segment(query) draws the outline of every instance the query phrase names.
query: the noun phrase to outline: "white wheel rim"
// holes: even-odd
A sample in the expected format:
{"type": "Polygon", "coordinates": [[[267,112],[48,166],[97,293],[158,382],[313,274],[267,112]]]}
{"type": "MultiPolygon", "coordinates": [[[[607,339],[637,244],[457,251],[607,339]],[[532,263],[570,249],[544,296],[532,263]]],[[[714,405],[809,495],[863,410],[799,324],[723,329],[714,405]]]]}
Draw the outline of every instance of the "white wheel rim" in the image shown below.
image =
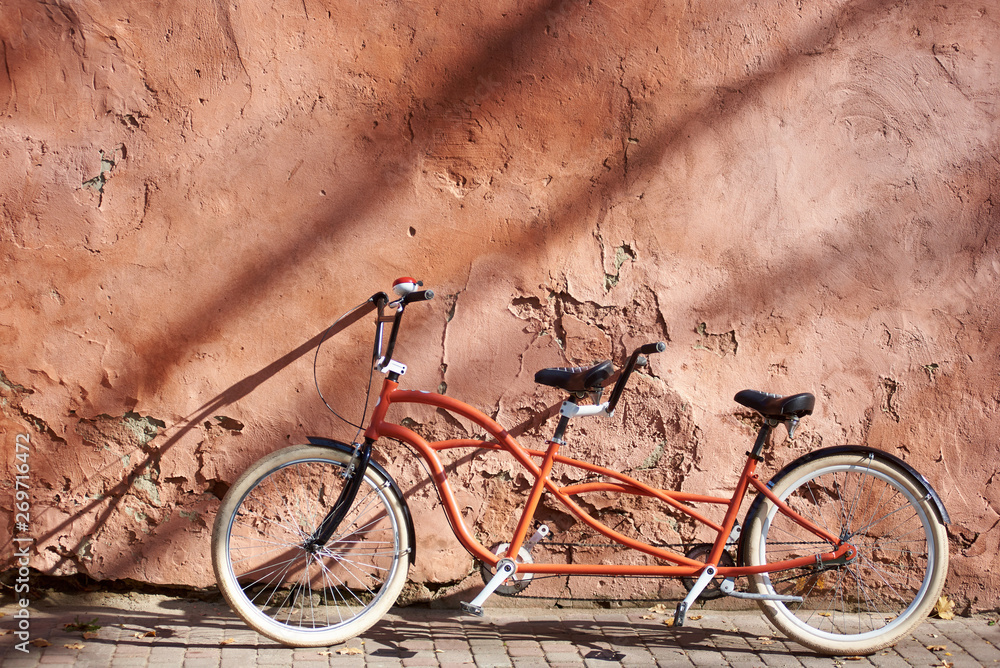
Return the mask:
{"type": "MultiPolygon", "coordinates": [[[[936,539],[932,536],[930,518],[916,497],[890,477],[881,471],[856,464],[844,464],[821,469],[804,475],[790,484],[784,494],[777,497],[784,502],[789,494],[800,487],[804,483],[827,473],[848,472],[855,472],[874,476],[905,496],[911,507],[915,509],[922,526],[927,547],[927,565],[921,585],[910,604],[889,623],[867,632],[847,635],[828,632],[807,624],[783,603],[774,601],[775,606],[783,613],[784,618],[807,634],[838,643],[849,643],[869,640],[890,633],[898,627],[906,623],[924,598],[930,585],[936,565],[936,555],[931,546],[936,544],[936,539]]],[[[759,548],[760,554],[765,555],[766,540],[771,527],[772,520],[778,512],[778,508],[773,503],[761,530],[759,548]]],[[[770,590],[774,591],[768,574],[762,574],[762,579],[770,590]]]]}

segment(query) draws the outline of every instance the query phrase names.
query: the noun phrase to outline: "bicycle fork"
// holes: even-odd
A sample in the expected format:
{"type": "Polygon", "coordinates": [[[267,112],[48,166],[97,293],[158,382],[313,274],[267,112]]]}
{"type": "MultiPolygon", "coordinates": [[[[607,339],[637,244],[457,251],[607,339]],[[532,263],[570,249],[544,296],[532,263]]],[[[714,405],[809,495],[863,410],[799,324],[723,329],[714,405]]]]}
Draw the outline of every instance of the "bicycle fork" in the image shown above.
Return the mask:
{"type": "Polygon", "coordinates": [[[307,552],[314,553],[323,548],[337,530],[355,501],[369,464],[372,450],[372,439],[366,438],[364,444],[356,444],[353,456],[342,474],[345,479],[345,484],[337,499],[320,524],[306,540],[303,546],[307,552]]]}

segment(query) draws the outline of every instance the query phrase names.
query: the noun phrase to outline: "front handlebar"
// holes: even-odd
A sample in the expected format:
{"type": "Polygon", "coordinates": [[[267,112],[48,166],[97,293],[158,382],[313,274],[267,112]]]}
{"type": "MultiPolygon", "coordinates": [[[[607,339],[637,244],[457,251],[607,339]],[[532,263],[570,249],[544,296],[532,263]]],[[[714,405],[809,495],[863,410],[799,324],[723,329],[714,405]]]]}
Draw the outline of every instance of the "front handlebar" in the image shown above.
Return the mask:
{"type": "MultiPolygon", "coordinates": [[[[403,295],[390,303],[388,295],[384,292],[375,293],[369,300],[377,308],[376,333],[373,354],[373,363],[378,371],[386,370],[391,362],[403,312],[408,304],[429,300],[434,298],[433,290],[414,290],[403,295]],[[388,321],[392,321],[392,328],[384,354],[382,350],[383,328],[388,321]],[[387,306],[394,306],[396,310],[395,316],[386,316],[384,312],[387,306]]],[[[644,356],[664,352],[667,346],[663,341],[643,345],[635,349],[624,366],[619,377],[612,390],[606,409],[607,414],[613,413],[626,385],[636,366],[644,366],[647,362],[644,356]]],[[[418,281],[414,285],[421,285],[418,281]]]]}
{"type": "Polygon", "coordinates": [[[418,291],[412,292],[406,295],[400,300],[402,304],[406,304],[433,299],[434,295],[433,290],[426,290],[422,291],[418,291]]]}
{"type": "Polygon", "coordinates": [[[373,353],[373,363],[379,371],[386,369],[391,361],[403,313],[407,304],[433,299],[435,293],[431,290],[409,291],[394,302],[390,302],[387,294],[383,292],[375,293],[369,301],[375,304],[378,314],[376,321],[376,334],[373,353]],[[383,326],[391,319],[393,324],[384,355],[382,351],[383,326]],[[384,315],[385,306],[396,306],[396,315],[390,318],[384,315]]]}

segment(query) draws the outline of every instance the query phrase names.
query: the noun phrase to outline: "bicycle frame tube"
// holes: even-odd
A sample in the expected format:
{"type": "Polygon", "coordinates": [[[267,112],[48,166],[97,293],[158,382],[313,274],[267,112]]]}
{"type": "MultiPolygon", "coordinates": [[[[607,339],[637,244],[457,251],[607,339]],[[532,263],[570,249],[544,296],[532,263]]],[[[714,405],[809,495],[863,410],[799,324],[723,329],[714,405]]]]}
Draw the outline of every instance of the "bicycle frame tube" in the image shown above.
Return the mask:
{"type": "Polygon", "coordinates": [[[364,436],[373,440],[383,437],[401,441],[415,449],[428,466],[446,515],[457,538],[475,558],[493,566],[504,556],[514,558],[522,545],[543,493],[548,492],[581,521],[596,531],[622,546],[664,561],[670,565],[648,565],[517,563],[517,572],[572,575],[691,576],[700,572],[707,562],[717,566],[736,521],[743,498],[750,487],[765,495],[786,515],[830,544],[831,551],[759,566],[719,567],[720,576],[730,577],[802,567],[844,557],[850,546],[797,514],[775,496],[755,474],[757,460],[749,456],[732,497],[727,498],[656,489],[615,471],[557,454],[559,445],[550,441],[546,451],[530,450],[523,447],[498,423],[476,409],[456,399],[435,393],[399,389],[397,381],[386,378],[364,436]],[[534,480],[531,490],[506,553],[496,556],[474,537],[465,524],[438,452],[458,448],[504,451],[513,457],[534,480]],[[693,560],[672,551],[651,545],[621,534],[594,518],[570,497],[583,493],[597,491],[619,492],[656,498],[674,510],[715,531],[717,536],[706,562],[693,560]],[[388,409],[393,403],[414,403],[434,406],[466,418],[484,429],[494,441],[459,439],[430,443],[410,429],[386,420],[388,409]],[[554,464],[563,464],[609,478],[610,482],[588,482],[560,487],[548,476],[554,464]],[[708,519],[690,507],[688,502],[726,506],[725,516],[721,524],[708,519]]]}

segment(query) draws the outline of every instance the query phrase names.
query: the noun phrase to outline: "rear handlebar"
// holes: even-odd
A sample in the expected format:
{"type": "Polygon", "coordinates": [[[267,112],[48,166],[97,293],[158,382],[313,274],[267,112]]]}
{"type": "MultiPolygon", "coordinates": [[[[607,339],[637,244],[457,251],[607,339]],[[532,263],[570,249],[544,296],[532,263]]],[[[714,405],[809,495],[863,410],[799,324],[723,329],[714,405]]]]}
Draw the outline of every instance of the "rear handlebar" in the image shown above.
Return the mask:
{"type": "Polygon", "coordinates": [[[606,410],[609,415],[614,411],[624,389],[632,373],[637,365],[645,366],[646,360],[641,356],[645,355],[663,352],[666,348],[665,342],[657,342],[643,345],[634,350],[623,368],[620,376],[613,388],[606,410]]]}

